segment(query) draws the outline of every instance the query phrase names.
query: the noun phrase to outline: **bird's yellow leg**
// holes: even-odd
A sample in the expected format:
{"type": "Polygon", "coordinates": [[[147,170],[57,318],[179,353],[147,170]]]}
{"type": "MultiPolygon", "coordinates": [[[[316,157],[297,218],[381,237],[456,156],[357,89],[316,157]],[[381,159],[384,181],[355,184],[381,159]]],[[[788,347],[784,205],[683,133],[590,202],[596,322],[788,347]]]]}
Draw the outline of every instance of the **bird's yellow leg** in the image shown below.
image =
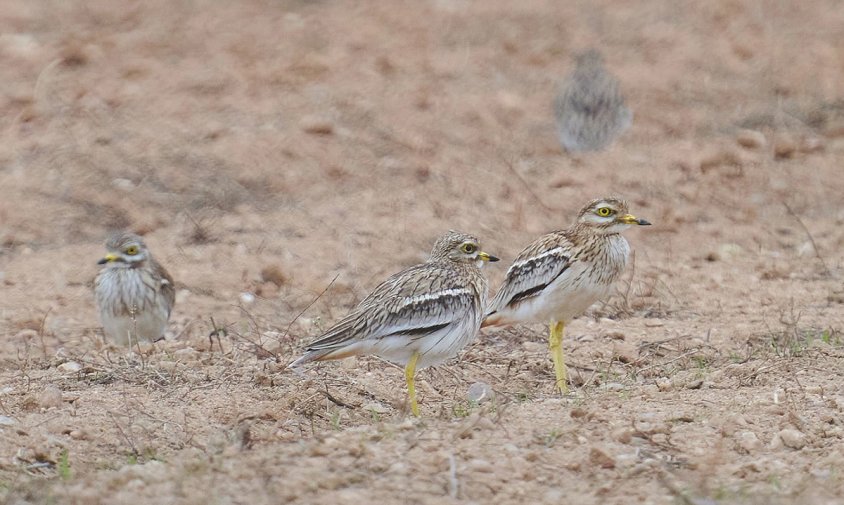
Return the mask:
{"type": "Polygon", "coordinates": [[[408,391],[408,394],[410,401],[411,410],[414,416],[419,417],[419,410],[416,398],[415,383],[415,378],[416,365],[419,357],[419,353],[415,351],[405,368],[405,373],[408,391]]]}
{"type": "Polygon", "coordinates": [[[567,369],[565,364],[562,343],[564,333],[565,323],[560,321],[550,323],[549,342],[549,347],[552,357],[554,365],[556,380],[556,387],[564,394],[568,393],[567,369]]]}

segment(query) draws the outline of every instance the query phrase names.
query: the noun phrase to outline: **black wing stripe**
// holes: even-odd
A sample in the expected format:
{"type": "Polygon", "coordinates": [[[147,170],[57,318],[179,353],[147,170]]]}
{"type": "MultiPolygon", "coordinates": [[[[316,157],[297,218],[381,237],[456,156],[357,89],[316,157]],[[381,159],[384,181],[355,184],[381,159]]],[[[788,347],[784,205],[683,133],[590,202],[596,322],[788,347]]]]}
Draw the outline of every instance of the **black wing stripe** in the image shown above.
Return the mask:
{"type": "Polygon", "coordinates": [[[567,265],[561,269],[559,273],[552,278],[546,283],[540,284],[531,288],[515,294],[505,305],[509,306],[527,298],[534,296],[546,288],[552,283],[570,267],[567,265]]]}
{"type": "Polygon", "coordinates": [[[449,322],[425,327],[411,328],[399,331],[393,332],[381,338],[396,336],[403,336],[420,337],[428,335],[446,327],[453,323],[449,322]]]}

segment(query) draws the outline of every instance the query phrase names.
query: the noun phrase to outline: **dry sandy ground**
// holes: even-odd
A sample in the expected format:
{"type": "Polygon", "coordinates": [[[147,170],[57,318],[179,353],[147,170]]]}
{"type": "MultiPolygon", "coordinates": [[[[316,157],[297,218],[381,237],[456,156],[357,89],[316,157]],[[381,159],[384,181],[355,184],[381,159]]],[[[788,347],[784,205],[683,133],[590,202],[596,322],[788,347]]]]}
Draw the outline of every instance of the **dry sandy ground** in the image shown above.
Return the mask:
{"type": "MultiPolygon", "coordinates": [[[[697,503],[844,503],[844,204],[844,12],[839,1],[733,1],[690,2],[438,0],[406,2],[3,0],[0,17],[0,499],[4,503],[471,503],[697,503]],[[408,417],[401,370],[372,358],[313,366],[301,377],[284,368],[307,341],[338,319],[386,275],[424,259],[435,236],[450,227],[479,235],[488,250],[509,261],[533,236],[568,225],[583,202],[607,194],[623,195],[653,226],[628,232],[636,258],[615,295],[567,328],[568,359],[578,385],[566,398],[554,395],[544,327],[524,327],[486,333],[450,364],[420,373],[422,419],[408,417]],[[138,230],[180,284],[169,341],[131,352],[102,343],[89,286],[108,230],[138,230]],[[635,114],[633,127],[607,152],[571,158],[556,143],[551,107],[555,86],[571,67],[571,54],[589,46],[601,47],[635,114]],[[466,390],[481,381],[496,391],[494,400],[471,404],[466,390]]],[[[493,286],[502,279],[506,263],[487,269],[493,286]]]]}

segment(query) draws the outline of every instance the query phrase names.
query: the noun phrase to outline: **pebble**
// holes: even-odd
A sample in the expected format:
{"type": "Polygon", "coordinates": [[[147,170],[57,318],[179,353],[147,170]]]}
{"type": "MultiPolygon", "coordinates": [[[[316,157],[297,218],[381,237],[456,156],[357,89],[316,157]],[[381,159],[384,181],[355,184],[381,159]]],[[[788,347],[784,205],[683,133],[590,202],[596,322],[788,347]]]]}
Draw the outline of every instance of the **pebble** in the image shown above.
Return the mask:
{"type": "Polygon", "coordinates": [[[373,401],[364,405],[363,408],[364,411],[371,412],[377,414],[384,414],[388,413],[390,409],[381,403],[373,401]]]}
{"type": "Polygon", "coordinates": [[[69,436],[73,439],[76,440],[88,440],[89,436],[87,432],[83,430],[73,430],[69,432],[69,436]]]}
{"type": "Polygon", "coordinates": [[[269,265],[261,269],[260,274],[262,281],[272,283],[278,286],[284,285],[288,279],[279,265],[269,265]]]}
{"type": "Polygon", "coordinates": [[[671,380],[667,378],[660,378],[655,381],[657,387],[659,391],[664,392],[669,391],[673,389],[673,384],[671,380]]]}
{"type": "Polygon", "coordinates": [[[467,467],[471,470],[481,473],[493,473],[494,469],[493,465],[489,461],[481,459],[474,459],[468,462],[467,467]]]}
{"type": "Polygon", "coordinates": [[[816,137],[807,137],[801,141],[799,148],[800,151],[804,153],[810,153],[814,152],[821,151],[826,147],[822,138],[816,137]]]}
{"type": "Polygon", "coordinates": [[[299,124],[303,131],[310,134],[329,135],[334,132],[334,125],[328,118],[310,115],[302,118],[299,124]]]}
{"type": "Polygon", "coordinates": [[[600,467],[600,468],[609,469],[615,468],[616,464],[615,460],[611,457],[605,452],[599,448],[593,447],[590,451],[589,456],[589,460],[592,465],[600,467]]]}
{"type": "Polygon", "coordinates": [[[174,351],[174,355],[181,361],[196,361],[200,358],[199,352],[192,348],[185,348],[174,351]]]}
{"type": "Polygon", "coordinates": [[[612,431],[612,438],[617,441],[624,444],[628,444],[631,442],[632,438],[633,431],[629,428],[620,428],[612,431]]]}
{"type": "Polygon", "coordinates": [[[37,57],[41,51],[41,46],[35,36],[29,33],[6,33],[0,36],[0,52],[10,56],[24,60],[31,60],[37,57]]]}
{"type": "Polygon", "coordinates": [[[716,168],[724,166],[735,166],[737,167],[742,165],[741,157],[731,150],[723,149],[725,150],[715,150],[704,155],[699,162],[699,170],[703,173],[716,168]]]}
{"type": "Polygon", "coordinates": [[[703,385],[703,380],[701,379],[692,379],[685,384],[685,388],[688,389],[700,389],[703,385]]]}
{"type": "Polygon", "coordinates": [[[613,354],[623,363],[627,364],[635,362],[638,358],[639,354],[638,349],[632,344],[625,342],[615,342],[613,345],[613,354]]]}
{"type": "Polygon", "coordinates": [[[761,442],[754,432],[748,431],[741,431],[736,434],[736,439],[739,446],[747,453],[753,453],[761,448],[761,442]]]}
{"type": "Polygon", "coordinates": [[[74,361],[68,361],[57,366],[58,371],[65,373],[76,373],[82,370],[83,366],[79,363],[74,361]]]}
{"type": "Polygon", "coordinates": [[[0,415],[0,426],[10,426],[16,424],[17,421],[11,417],[0,415]]]}
{"type": "Polygon", "coordinates": [[[239,295],[240,301],[244,304],[252,304],[255,300],[255,295],[251,293],[247,292],[244,292],[239,295]]]}
{"type": "Polygon", "coordinates": [[[530,352],[544,352],[546,349],[546,345],[542,343],[526,341],[522,343],[523,350],[530,352]]]}
{"type": "Polygon", "coordinates": [[[743,147],[750,149],[759,149],[765,146],[767,142],[764,134],[755,130],[744,129],[739,131],[736,136],[737,143],[743,147]]]}
{"type": "Polygon", "coordinates": [[[471,402],[481,403],[495,399],[495,393],[491,386],[483,382],[475,382],[468,388],[467,395],[467,399],[471,402]]]}
{"type": "Polygon", "coordinates": [[[776,158],[789,158],[793,157],[797,150],[798,146],[794,139],[787,135],[783,135],[776,139],[774,143],[774,154],[776,158]]]}
{"type": "Polygon", "coordinates": [[[778,435],[782,442],[785,446],[797,450],[802,449],[806,444],[806,438],[804,434],[797,430],[792,428],[787,428],[780,431],[778,435]]]}
{"type": "Polygon", "coordinates": [[[131,191],[135,188],[135,184],[130,179],[122,178],[116,178],[112,180],[112,184],[115,188],[126,192],[131,191]]]}
{"type": "Polygon", "coordinates": [[[43,408],[60,407],[62,404],[62,393],[60,389],[53,385],[47,385],[37,397],[38,405],[43,408]]]}

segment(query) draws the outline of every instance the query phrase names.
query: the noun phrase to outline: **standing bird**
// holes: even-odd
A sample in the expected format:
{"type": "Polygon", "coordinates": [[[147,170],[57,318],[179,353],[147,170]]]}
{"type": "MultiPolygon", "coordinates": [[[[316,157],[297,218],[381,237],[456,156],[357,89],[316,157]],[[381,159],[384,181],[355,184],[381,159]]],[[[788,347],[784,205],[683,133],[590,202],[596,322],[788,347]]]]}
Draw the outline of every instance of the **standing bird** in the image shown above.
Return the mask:
{"type": "Polygon", "coordinates": [[[591,49],[576,55],[576,66],[573,72],[566,78],[555,101],[555,113],[558,129],[559,139],[563,147],[569,152],[590,151],[599,151],[610,145],[632,122],[632,112],[626,107],[616,78],[607,72],[604,66],[603,58],[597,50],[591,49]]]}
{"type": "Polygon", "coordinates": [[[94,284],[94,293],[106,339],[121,345],[129,345],[139,341],[153,342],[163,338],[175,300],[175,290],[173,280],[166,270],[154,259],[141,238],[134,234],[121,232],[110,236],[105,244],[108,253],[97,263],[104,266],[97,275],[94,284]]]}
{"type": "Polygon", "coordinates": [[[481,251],[478,239],[470,235],[450,231],[436,241],[429,259],[424,263],[409,268],[394,275],[379,285],[350,313],[305,349],[306,353],[289,365],[295,367],[313,361],[332,360],[358,355],[376,355],[404,367],[411,409],[415,416],[419,415],[415,392],[415,370],[441,363],[453,357],[476,337],[481,323],[488,293],[488,285],[480,269],[485,261],[498,261],[498,258],[481,251]]]}
{"type": "Polygon", "coordinates": [[[573,227],[544,235],[527,246],[519,255],[509,269],[503,284],[488,308],[482,327],[508,325],[523,322],[550,322],[549,346],[554,364],[557,388],[568,393],[567,375],[562,346],[565,324],[584,312],[592,304],[609,294],[612,285],[625,268],[630,250],[629,244],[620,233],[633,225],[651,225],[648,221],[629,214],[627,202],[616,198],[603,198],[591,202],[582,208],[573,227]]]}

